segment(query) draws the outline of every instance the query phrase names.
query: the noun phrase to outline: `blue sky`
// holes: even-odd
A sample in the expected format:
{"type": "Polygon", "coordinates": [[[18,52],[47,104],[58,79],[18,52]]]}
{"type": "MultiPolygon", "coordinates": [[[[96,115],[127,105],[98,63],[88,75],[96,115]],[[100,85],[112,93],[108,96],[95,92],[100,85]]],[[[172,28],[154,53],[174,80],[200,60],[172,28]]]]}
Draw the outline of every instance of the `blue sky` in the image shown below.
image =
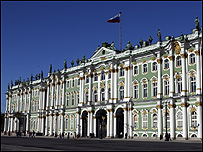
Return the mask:
{"type": "Polygon", "coordinates": [[[65,1],[50,1],[43,2],[39,1],[31,2],[1,1],[1,112],[5,112],[5,107],[7,86],[13,79],[13,83],[21,77],[21,80],[30,78],[32,72],[33,76],[43,71],[44,77],[48,77],[49,65],[52,64],[53,70],[63,69],[63,63],[66,58],[68,66],[70,68],[72,59],[76,63],[77,58],[81,59],[84,54],[86,59],[91,57],[99,44],[100,46],[104,42],[110,43],[114,40],[115,46],[119,51],[119,23],[107,23],[108,19],[122,12],[121,18],[122,36],[122,49],[124,49],[129,40],[133,46],[139,43],[140,38],[147,41],[151,34],[153,40],[152,44],[158,42],[157,32],[159,28],[161,32],[163,41],[166,36],[174,35],[175,37],[180,36],[181,32],[184,34],[190,34],[195,26],[194,20],[197,15],[200,21],[200,26],[202,26],[202,2],[200,1],[144,1],[106,1],[102,2],[98,1],[79,1],[75,2],[65,1]]]}

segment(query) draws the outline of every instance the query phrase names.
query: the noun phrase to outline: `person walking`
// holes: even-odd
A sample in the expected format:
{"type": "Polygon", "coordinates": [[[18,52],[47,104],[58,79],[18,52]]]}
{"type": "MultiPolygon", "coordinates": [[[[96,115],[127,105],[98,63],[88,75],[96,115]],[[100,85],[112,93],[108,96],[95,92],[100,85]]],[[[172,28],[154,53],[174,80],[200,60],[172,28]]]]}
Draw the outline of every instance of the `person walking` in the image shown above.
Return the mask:
{"type": "Polygon", "coordinates": [[[32,137],[35,138],[35,131],[33,129],[33,133],[32,137]]]}
{"type": "Polygon", "coordinates": [[[68,140],[69,138],[69,133],[68,131],[67,138],[68,140]]]}

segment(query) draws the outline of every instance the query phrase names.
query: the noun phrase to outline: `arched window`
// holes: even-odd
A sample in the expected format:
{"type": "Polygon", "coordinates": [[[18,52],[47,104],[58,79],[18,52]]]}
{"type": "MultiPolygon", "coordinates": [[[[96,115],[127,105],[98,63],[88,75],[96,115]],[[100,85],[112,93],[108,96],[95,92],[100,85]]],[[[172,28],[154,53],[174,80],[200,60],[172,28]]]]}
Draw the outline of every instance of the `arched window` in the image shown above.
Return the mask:
{"type": "Polygon", "coordinates": [[[108,99],[112,98],[111,97],[111,88],[109,88],[108,91],[108,99]]]}
{"type": "Polygon", "coordinates": [[[88,91],[86,91],[85,97],[86,105],[88,102],[88,91]]]}
{"type": "Polygon", "coordinates": [[[103,87],[101,90],[101,101],[105,101],[105,91],[103,87]]]}
{"type": "Polygon", "coordinates": [[[111,79],[111,71],[109,69],[108,74],[108,79],[111,79]]]}
{"type": "Polygon", "coordinates": [[[177,80],[177,93],[181,93],[182,89],[182,80],[183,79],[179,78],[177,80]]]}
{"type": "Polygon", "coordinates": [[[98,74],[96,72],[94,75],[94,81],[98,81],[98,74]]]}
{"type": "Polygon", "coordinates": [[[193,77],[190,77],[190,83],[191,87],[190,88],[190,92],[196,92],[196,79],[193,75],[193,77]]]}
{"type": "Polygon", "coordinates": [[[98,100],[98,95],[97,90],[94,90],[94,102],[97,102],[98,100]]]}
{"type": "Polygon", "coordinates": [[[191,127],[197,127],[197,114],[194,110],[191,114],[191,127]]]}
{"type": "Polygon", "coordinates": [[[120,68],[120,76],[124,76],[124,68],[122,68],[124,67],[120,68]]]}
{"type": "Polygon", "coordinates": [[[148,88],[147,84],[143,84],[143,98],[147,98],[147,94],[148,95],[147,93],[148,91],[147,87],[148,88]]]}
{"type": "Polygon", "coordinates": [[[152,82],[152,96],[155,97],[157,96],[157,82],[152,82]]]}
{"type": "Polygon", "coordinates": [[[101,73],[101,80],[105,80],[105,72],[103,70],[101,73]]]}
{"type": "Polygon", "coordinates": [[[194,64],[195,62],[195,54],[191,53],[193,54],[190,54],[189,58],[189,62],[190,64],[194,64]]]}
{"type": "Polygon", "coordinates": [[[176,61],[176,65],[177,67],[182,65],[181,60],[181,56],[177,56],[176,61]]]}
{"type": "Polygon", "coordinates": [[[142,123],[143,121],[143,128],[147,128],[148,126],[148,119],[147,114],[143,114],[142,123]]]}
{"type": "Polygon", "coordinates": [[[77,105],[79,102],[79,93],[77,93],[77,105]]]}
{"type": "Polygon", "coordinates": [[[69,95],[67,93],[66,98],[66,106],[69,106],[69,95]]]}
{"type": "Polygon", "coordinates": [[[169,67],[169,61],[170,60],[166,59],[164,61],[164,69],[168,69],[169,67]]]}
{"type": "Polygon", "coordinates": [[[86,79],[86,83],[89,83],[89,76],[87,74],[86,79]]]}
{"type": "Polygon", "coordinates": [[[143,73],[147,73],[147,64],[144,64],[143,67],[143,73]]]}
{"type": "Polygon", "coordinates": [[[74,94],[73,92],[71,96],[72,100],[72,107],[74,104],[74,94]]]}
{"type": "Polygon", "coordinates": [[[71,115],[70,122],[70,129],[73,130],[74,128],[74,117],[75,116],[71,115]]]}
{"type": "Polygon", "coordinates": [[[76,86],[75,85],[75,82],[73,78],[72,83],[72,87],[76,86]]]}
{"type": "Polygon", "coordinates": [[[138,66],[134,66],[134,75],[138,74],[138,66]]]}
{"type": "Polygon", "coordinates": [[[152,71],[157,71],[157,62],[153,62],[152,67],[152,71]]]}
{"type": "Polygon", "coordinates": [[[169,95],[169,81],[165,80],[164,83],[164,95],[169,95]]]}
{"type": "Polygon", "coordinates": [[[183,124],[183,117],[182,112],[179,111],[177,114],[177,128],[182,128],[183,124]]]}
{"type": "Polygon", "coordinates": [[[137,99],[138,99],[138,85],[136,85],[138,84],[134,85],[134,98],[137,99]]]}
{"type": "Polygon", "coordinates": [[[134,128],[136,128],[137,130],[138,126],[138,115],[136,113],[134,116],[134,128]]]}
{"type": "Polygon", "coordinates": [[[153,114],[153,119],[152,117],[153,121],[153,125],[152,123],[153,127],[151,128],[157,128],[157,114],[153,114]]]}
{"type": "Polygon", "coordinates": [[[65,121],[65,128],[67,131],[68,127],[68,118],[66,118],[65,121]]]}
{"type": "Polygon", "coordinates": [[[120,88],[120,100],[122,101],[124,98],[124,87],[122,85],[120,88]]]}

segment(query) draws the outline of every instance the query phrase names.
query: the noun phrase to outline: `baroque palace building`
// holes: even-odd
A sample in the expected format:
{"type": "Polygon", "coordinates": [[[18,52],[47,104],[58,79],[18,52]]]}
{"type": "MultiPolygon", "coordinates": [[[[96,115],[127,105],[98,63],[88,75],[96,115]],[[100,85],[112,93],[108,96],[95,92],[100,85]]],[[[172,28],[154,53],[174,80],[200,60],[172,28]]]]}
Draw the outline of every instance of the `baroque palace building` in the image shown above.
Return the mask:
{"type": "Polygon", "coordinates": [[[167,36],[163,42],[161,39],[160,30],[158,35],[159,40],[156,44],[151,44],[152,38],[147,41],[140,41],[140,45],[133,47],[129,41],[124,51],[115,50],[114,43],[110,44],[106,42],[102,43],[102,46],[97,48],[93,55],[87,60],[84,55],[81,61],[77,60],[77,65],[67,68],[66,61],[62,70],[52,71],[52,66],[50,65],[48,76],[43,79],[43,73],[25,81],[21,82],[21,80],[15,81],[15,85],[11,84],[6,93],[6,102],[5,121],[4,132],[24,131],[29,132],[34,130],[47,136],[63,133],[77,134],[83,137],[92,136],[102,138],[122,138],[126,135],[131,138],[140,137],[161,137],[165,135],[166,128],[172,139],[179,137],[186,139],[194,137],[202,139],[202,53],[202,31],[196,28],[192,30],[192,34],[184,35],[181,33],[180,37],[167,36]]]}

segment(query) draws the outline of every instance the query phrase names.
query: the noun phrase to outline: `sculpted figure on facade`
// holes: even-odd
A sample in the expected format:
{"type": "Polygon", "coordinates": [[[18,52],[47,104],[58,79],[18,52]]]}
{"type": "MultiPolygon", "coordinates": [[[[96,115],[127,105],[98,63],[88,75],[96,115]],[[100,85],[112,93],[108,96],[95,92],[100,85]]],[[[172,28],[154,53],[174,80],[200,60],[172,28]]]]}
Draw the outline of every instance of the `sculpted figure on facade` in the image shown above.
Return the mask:
{"type": "Polygon", "coordinates": [[[67,61],[65,59],[64,64],[64,68],[67,69],[67,61]]]}
{"type": "Polygon", "coordinates": [[[41,71],[41,77],[43,80],[43,71],[41,71]]]}
{"type": "Polygon", "coordinates": [[[160,29],[158,29],[158,33],[157,34],[159,41],[160,42],[162,42],[160,29]]]}
{"type": "Polygon", "coordinates": [[[74,62],[74,61],[72,60],[71,65],[73,68],[74,62]]]}
{"type": "Polygon", "coordinates": [[[33,75],[31,73],[31,77],[30,80],[33,81],[33,75]]]}
{"type": "Polygon", "coordinates": [[[76,61],[76,62],[78,66],[80,61],[78,57],[76,61]]]}
{"type": "Polygon", "coordinates": [[[153,40],[150,34],[149,40],[148,38],[150,44],[150,46],[153,40]]]}
{"type": "Polygon", "coordinates": [[[13,81],[11,79],[11,87],[13,87],[13,81]]]}
{"type": "Polygon", "coordinates": [[[196,18],[194,22],[195,22],[195,26],[198,31],[200,30],[199,25],[199,20],[197,16],[196,17],[196,18]]]}
{"type": "Polygon", "coordinates": [[[52,71],[52,64],[50,64],[49,71],[50,74],[52,71]]]}
{"type": "Polygon", "coordinates": [[[142,37],[139,42],[141,47],[142,47],[143,43],[142,37]]]}
{"type": "Polygon", "coordinates": [[[111,44],[109,48],[108,46],[108,49],[115,50],[116,50],[114,43],[114,42],[113,40],[111,44]]]}
{"type": "Polygon", "coordinates": [[[181,31],[180,41],[184,41],[184,37],[182,32],[181,31]]]}
{"type": "Polygon", "coordinates": [[[82,63],[85,63],[85,55],[83,55],[83,58],[81,60],[82,63]]]}
{"type": "Polygon", "coordinates": [[[132,44],[131,44],[129,40],[128,43],[125,48],[125,50],[133,50],[132,44]]]}

